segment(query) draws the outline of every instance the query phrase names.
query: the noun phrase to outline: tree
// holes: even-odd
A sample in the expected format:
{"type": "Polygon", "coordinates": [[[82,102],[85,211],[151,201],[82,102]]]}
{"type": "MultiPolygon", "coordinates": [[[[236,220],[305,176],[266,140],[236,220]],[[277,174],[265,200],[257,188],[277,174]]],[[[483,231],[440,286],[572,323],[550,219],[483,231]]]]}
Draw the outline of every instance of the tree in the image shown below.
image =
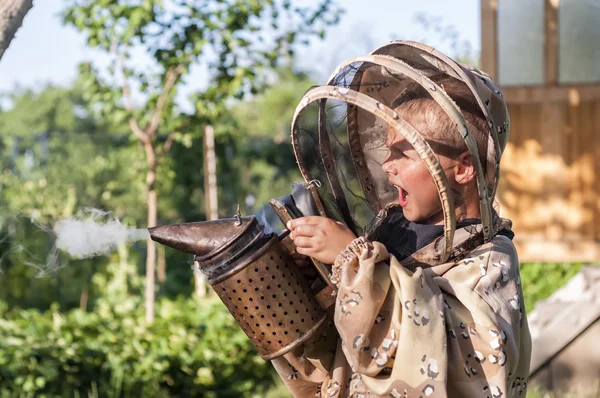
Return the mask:
{"type": "Polygon", "coordinates": [[[33,0],[0,0],[0,59],[1,59],[5,51],[9,46],[17,31],[21,26],[24,18],[27,13],[33,6],[33,0]]]}
{"type": "MultiPolygon", "coordinates": [[[[260,92],[266,85],[267,72],[283,58],[293,53],[296,45],[307,42],[313,35],[324,37],[326,25],[338,22],[340,11],[331,0],[323,0],[315,7],[294,6],[291,0],[213,0],[200,2],[147,0],[136,1],[70,0],[64,14],[65,21],[86,34],[88,45],[112,55],[113,63],[107,71],[100,71],[85,63],[80,69],[87,82],[86,91],[104,114],[112,118],[127,120],[131,131],[138,140],[146,158],[146,173],[147,227],[156,226],[158,193],[156,171],[174,141],[186,142],[193,136],[202,134],[203,127],[225,112],[227,101],[260,92]],[[178,109],[174,100],[191,68],[197,66],[205,67],[209,72],[208,87],[197,91],[193,98],[196,111],[195,115],[185,115],[178,109]],[[131,58],[134,51],[145,54],[143,65],[135,65],[131,58]]],[[[146,268],[146,320],[151,323],[154,319],[155,271],[156,250],[154,242],[149,240],[147,245],[146,268]]]]}

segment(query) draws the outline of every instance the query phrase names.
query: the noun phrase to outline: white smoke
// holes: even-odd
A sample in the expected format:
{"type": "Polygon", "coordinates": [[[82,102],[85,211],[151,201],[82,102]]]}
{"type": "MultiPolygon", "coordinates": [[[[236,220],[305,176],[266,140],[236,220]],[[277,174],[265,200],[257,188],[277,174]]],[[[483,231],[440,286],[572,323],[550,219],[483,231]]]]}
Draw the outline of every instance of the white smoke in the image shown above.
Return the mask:
{"type": "Polygon", "coordinates": [[[36,269],[38,272],[36,277],[40,277],[57,270],[64,266],[60,261],[57,248],[54,245],[44,261],[42,257],[31,252],[27,247],[22,244],[16,244],[9,238],[15,238],[17,235],[16,225],[21,224],[26,221],[29,222],[40,230],[33,233],[42,232],[52,235],[52,231],[43,225],[36,221],[35,215],[7,215],[4,208],[0,208],[0,227],[7,226],[5,235],[0,238],[0,245],[9,240],[8,242],[0,253],[0,273],[3,273],[4,260],[10,256],[15,255],[19,257],[19,261],[26,265],[36,269]]]}
{"type": "Polygon", "coordinates": [[[56,248],[60,249],[79,259],[88,258],[108,253],[116,249],[120,243],[131,242],[149,239],[149,232],[145,229],[140,229],[123,224],[109,212],[105,212],[97,209],[85,209],[74,217],[56,222],[53,229],[56,239],[56,248]]]}
{"type": "Polygon", "coordinates": [[[268,235],[274,232],[276,232],[274,227],[272,223],[277,222],[281,223],[275,212],[274,212],[269,204],[266,204],[257,212],[255,216],[259,224],[262,225],[264,234],[268,235]]]}

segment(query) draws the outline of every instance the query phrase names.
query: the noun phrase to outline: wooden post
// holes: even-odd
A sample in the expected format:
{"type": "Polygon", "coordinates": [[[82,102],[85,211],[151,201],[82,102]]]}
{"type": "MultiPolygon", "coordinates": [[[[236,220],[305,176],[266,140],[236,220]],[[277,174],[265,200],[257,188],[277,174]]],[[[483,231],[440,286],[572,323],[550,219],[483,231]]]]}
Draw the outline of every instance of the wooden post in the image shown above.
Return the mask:
{"type": "Polygon", "coordinates": [[[207,125],[204,131],[204,169],[205,177],[204,181],[205,195],[205,201],[206,215],[208,220],[214,220],[218,218],[217,186],[216,167],[216,160],[214,138],[214,130],[213,126],[207,125]]]}
{"type": "Polygon", "coordinates": [[[167,277],[166,272],[166,259],[165,246],[161,245],[157,245],[157,278],[159,282],[161,284],[165,282],[167,277]]]}
{"type": "Polygon", "coordinates": [[[84,289],[83,289],[80,295],[80,300],[79,307],[82,312],[86,312],[87,308],[87,307],[89,292],[87,288],[86,288],[84,289]]]}
{"type": "Polygon", "coordinates": [[[558,14],[559,0],[544,0],[544,57],[545,79],[545,86],[554,86],[558,85],[558,14]]]}
{"type": "MultiPolygon", "coordinates": [[[[548,87],[558,86],[558,12],[559,0],[544,0],[544,86],[544,91],[548,93],[548,87]]],[[[563,106],[548,103],[544,101],[540,104],[542,117],[540,121],[543,132],[540,137],[543,153],[553,153],[562,154],[564,160],[564,147],[561,148],[563,141],[563,106]]],[[[548,222],[544,232],[544,237],[550,241],[556,241],[567,232],[564,226],[564,220],[554,216],[548,222]]],[[[553,197],[566,198],[568,191],[566,182],[555,184],[545,184],[540,192],[541,198],[549,198],[553,197]]]]}
{"type": "Polygon", "coordinates": [[[497,28],[497,16],[498,0],[480,0],[481,12],[481,67],[483,71],[489,74],[494,81],[498,82],[498,61],[497,28]]]}
{"type": "MultiPolygon", "coordinates": [[[[218,201],[217,188],[216,161],[214,137],[214,129],[212,125],[207,125],[204,130],[203,150],[204,152],[204,180],[205,202],[205,209],[207,220],[213,220],[218,219],[218,201]]],[[[205,297],[207,293],[206,277],[198,269],[197,264],[194,264],[194,274],[197,297],[205,297]]]]}

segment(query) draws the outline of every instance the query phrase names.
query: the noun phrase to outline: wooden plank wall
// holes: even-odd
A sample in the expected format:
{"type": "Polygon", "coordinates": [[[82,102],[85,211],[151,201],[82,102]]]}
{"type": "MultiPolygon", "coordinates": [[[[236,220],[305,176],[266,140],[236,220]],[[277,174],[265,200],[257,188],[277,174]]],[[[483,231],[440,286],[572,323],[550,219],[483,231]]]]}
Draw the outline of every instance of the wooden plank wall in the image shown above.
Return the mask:
{"type": "Polygon", "coordinates": [[[505,89],[511,120],[511,136],[502,160],[501,181],[497,197],[500,207],[500,215],[512,219],[516,235],[515,240],[521,261],[549,261],[553,262],[572,261],[597,261],[600,257],[600,121],[600,96],[589,92],[600,89],[589,86],[585,89],[562,88],[552,93],[552,89],[536,88],[505,89]]]}
{"type": "MultiPolygon", "coordinates": [[[[515,240],[521,261],[540,261],[567,262],[571,261],[596,262],[600,260],[600,155],[600,84],[594,84],[566,87],[558,82],[558,13],[559,1],[544,0],[544,85],[535,87],[501,87],[508,104],[512,123],[510,140],[502,159],[502,176],[497,197],[500,207],[500,215],[514,220],[515,240]]],[[[498,0],[480,0],[481,18],[482,66],[496,81],[499,77],[496,69],[499,61],[497,27],[498,19],[498,0]]]]}

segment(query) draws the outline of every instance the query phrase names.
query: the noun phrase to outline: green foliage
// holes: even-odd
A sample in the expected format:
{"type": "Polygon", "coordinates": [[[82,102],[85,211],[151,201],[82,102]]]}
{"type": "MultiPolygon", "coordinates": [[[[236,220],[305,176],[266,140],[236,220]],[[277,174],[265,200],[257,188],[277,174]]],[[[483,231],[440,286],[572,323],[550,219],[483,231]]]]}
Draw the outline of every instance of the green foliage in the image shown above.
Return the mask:
{"type": "Polygon", "coordinates": [[[248,339],[221,303],[213,298],[199,306],[194,300],[158,301],[157,320],[152,326],[145,326],[142,312],[138,310],[121,313],[86,313],[76,310],[63,313],[54,305],[46,314],[33,310],[8,310],[6,304],[0,303],[0,397],[62,397],[83,396],[89,393],[99,397],[224,397],[261,396],[274,383],[270,363],[261,359],[248,339]]]}
{"type": "Polygon", "coordinates": [[[259,205],[274,196],[289,192],[291,182],[299,178],[287,136],[293,108],[308,84],[307,77],[289,72],[274,76],[273,67],[291,60],[296,47],[315,37],[324,37],[325,27],[336,22],[341,12],[332,0],[323,0],[310,7],[287,0],[249,1],[235,0],[198,2],[145,0],[138,1],[70,0],[64,14],[65,21],[85,34],[89,45],[105,51],[113,61],[106,70],[87,63],[80,66],[80,78],[73,89],[46,88],[13,93],[10,110],[0,111],[0,158],[5,166],[0,181],[0,259],[0,301],[0,344],[0,396],[133,396],[152,397],[175,396],[264,396],[274,380],[271,365],[259,358],[252,345],[220,303],[211,300],[199,309],[190,297],[191,275],[188,257],[167,250],[168,281],[160,287],[156,321],[149,327],[144,322],[140,248],[119,247],[119,255],[69,262],[62,256],[51,258],[58,270],[36,279],[52,247],[53,237],[46,232],[55,220],[71,216],[81,207],[107,208],[129,225],[144,225],[144,156],[127,133],[133,119],[144,132],[155,131],[153,148],[162,161],[157,163],[160,223],[199,220],[203,215],[202,130],[206,123],[215,124],[221,201],[225,214],[250,193],[258,194],[259,205]],[[193,67],[206,68],[208,85],[193,94],[194,115],[184,114],[174,102],[193,67]],[[175,139],[169,157],[162,157],[161,148],[169,135],[175,139]],[[256,112],[242,111],[238,101],[252,99],[256,112]],[[258,97],[273,82],[284,84],[258,97]],[[89,312],[75,311],[80,299],[89,312]],[[133,63],[132,54],[141,55],[143,62],[133,63]]]}
{"type": "Polygon", "coordinates": [[[42,133],[60,133],[78,131],[96,131],[101,128],[100,123],[91,117],[89,107],[83,98],[82,89],[78,86],[69,89],[47,85],[38,90],[26,89],[17,89],[7,95],[7,100],[11,105],[9,110],[3,112],[0,121],[0,130],[4,139],[8,137],[18,137],[22,139],[34,137],[42,133]]]}
{"type": "Polygon", "coordinates": [[[43,223],[72,215],[78,207],[100,207],[121,210],[118,205],[131,200],[123,198],[139,195],[143,185],[134,183],[143,176],[142,157],[137,154],[127,135],[115,133],[115,124],[94,119],[91,103],[84,100],[81,87],[77,82],[71,89],[47,86],[38,91],[18,90],[10,95],[11,108],[0,112],[0,159],[5,166],[0,175],[0,204],[8,214],[25,214],[43,223]],[[117,187],[116,180],[120,181],[121,187],[117,187]],[[127,192],[122,188],[127,185],[127,192]]]}
{"type": "Polygon", "coordinates": [[[572,277],[580,271],[582,263],[523,263],[520,267],[521,280],[522,284],[526,308],[527,313],[533,310],[535,303],[548,297],[559,288],[566,284],[572,277]]]}
{"type": "Polygon", "coordinates": [[[233,116],[239,125],[239,130],[244,132],[244,135],[254,137],[271,137],[280,142],[285,141],[289,142],[291,120],[296,107],[303,95],[315,83],[306,75],[295,71],[288,67],[284,67],[277,70],[276,82],[261,95],[249,101],[243,102],[232,109],[233,116]]]}
{"type": "MultiPolygon", "coordinates": [[[[53,87],[13,96],[13,107],[0,113],[0,158],[6,166],[0,174],[0,282],[5,288],[0,291],[0,299],[21,307],[45,309],[55,300],[64,309],[78,307],[81,292],[89,289],[93,274],[106,272],[106,258],[73,261],[69,264],[65,256],[46,259],[53,244],[51,235],[45,233],[56,220],[74,215],[80,208],[91,207],[110,210],[127,225],[145,226],[144,183],[145,162],[129,133],[120,133],[117,126],[109,121],[100,123],[94,119],[89,104],[75,94],[79,88],[70,89],[60,89],[64,98],[57,98],[46,92],[59,90],[53,87]],[[50,110],[37,118],[46,125],[63,126],[64,131],[33,135],[27,134],[27,130],[8,129],[10,121],[26,115],[30,106],[50,110]],[[71,107],[60,111],[78,118],[72,124],[60,123],[47,98],[60,103],[70,103],[71,107]],[[61,267],[60,271],[44,278],[36,278],[49,264],[61,267]],[[90,130],[69,131],[69,129],[90,126],[90,130]],[[39,293],[31,295],[28,285],[39,293]]],[[[292,181],[301,181],[289,140],[289,127],[295,106],[311,82],[302,74],[283,67],[274,78],[272,87],[250,100],[231,105],[231,112],[216,125],[220,213],[224,218],[233,215],[236,205],[240,202],[244,214],[251,214],[273,197],[289,193],[292,181]],[[255,207],[245,208],[245,197],[255,195],[255,207]]],[[[201,138],[194,138],[188,143],[174,143],[170,153],[158,168],[159,211],[161,224],[203,220],[203,159],[201,138]]],[[[188,293],[192,287],[187,256],[167,249],[168,279],[158,293],[173,297],[188,293]]],[[[134,251],[131,256],[143,261],[143,255],[134,251]]],[[[98,293],[90,290],[90,301],[98,293]]]]}
{"type": "Polygon", "coordinates": [[[79,209],[87,207],[110,209],[125,222],[135,225],[145,215],[141,205],[143,198],[143,164],[139,153],[129,140],[129,135],[117,135],[108,125],[93,118],[90,105],[82,99],[79,86],[70,88],[44,87],[39,92],[18,90],[10,96],[11,108],[0,112],[0,160],[4,166],[0,174],[0,286],[0,300],[5,300],[13,306],[47,309],[52,302],[58,302],[64,309],[78,306],[81,293],[89,288],[92,276],[105,268],[106,259],[100,258],[79,261],[72,267],[64,267],[69,260],[53,250],[52,224],[57,220],[74,215],[79,209]],[[39,278],[48,272],[63,268],[51,277],[39,278]]]}
{"type": "MultiPolygon", "coordinates": [[[[202,137],[203,127],[225,119],[228,102],[261,92],[265,88],[269,72],[283,60],[293,55],[295,46],[315,36],[323,38],[326,26],[337,22],[340,12],[333,0],[320,0],[314,7],[294,5],[291,0],[248,1],[244,0],[217,0],[198,2],[179,0],[143,0],[135,2],[124,0],[69,0],[63,14],[64,21],[86,35],[88,46],[104,51],[111,59],[111,65],[104,71],[88,63],[80,64],[79,73],[86,98],[101,115],[117,124],[128,122],[131,131],[138,139],[146,156],[146,190],[148,194],[148,222],[153,224],[157,221],[156,182],[164,181],[155,174],[158,167],[172,180],[174,176],[163,161],[173,142],[189,147],[194,140],[202,137]],[[186,114],[176,107],[175,99],[193,66],[207,69],[208,86],[193,93],[194,115],[186,114]],[[133,63],[130,59],[134,53],[143,58],[143,62],[133,63]]],[[[148,319],[152,319],[151,303],[154,299],[153,288],[146,291],[148,319]]],[[[154,270],[151,255],[155,247],[152,241],[148,245],[147,270],[154,270]]],[[[153,283],[149,276],[147,283],[153,283]]]]}
{"type": "MultiPolygon", "coordinates": [[[[131,146],[127,139],[107,136],[102,137],[81,133],[64,133],[46,135],[46,149],[42,151],[40,142],[28,143],[19,141],[20,147],[17,156],[13,157],[14,167],[4,169],[0,177],[0,184],[3,188],[3,196],[9,212],[13,214],[28,214],[43,222],[52,221],[73,215],[79,207],[111,208],[120,216],[125,215],[125,208],[135,208],[143,191],[143,182],[139,180],[143,174],[143,160],[136,148],[131,146]]],[[[129,213],[130,218],[136,216],[129,213]]]]}
{"type": "Polygon", "coordinates": [[[267,203],[269,199],[287,194],[291,191],[291,182],[302,181],[294,156],[290,138],[292,117],[296,107],[305,92],[313,83],[305,74],[296,72],[289,67],[278,69],[272,86],[250,100],[238,103],[231,107],[230,118],[227,123],[220,124],[217,137],[218,155],[221,160],[218,165],[220,184],[222,188],[222,197],[226,199],[230,217],[237,203],[241,204],[242,211],[247,214],[267,203]],[[256,204],[253,209],[245,206],[245,198],[249,195],[253,195],[256,204]]]}
{"type": "Polygon", "coordinates": [[[95,0],[69,0],[63,14],[64,21],[86,35],[88,45],[105,51],[114,58],[107,73],[101,73],[89,64],[81,64],[80,71],[85,89],[93,103],[98,104],[104,115],[123,120],[135,119],[142,128],[150,124],[155,110],[162,106],[161,128],[179,131],[179,138],[189,133],[181,125],[189,126],[189,121],[177,119],[173,101],[179,88],[192,68],[198,66],[207,69],[209,76],[207,87],[194,93],[195,117],[206,122],[225,113],[227,100],[261,92],[266,87],[268,72],[294,53],[296,45],[307,44],[312,37],[323,37],[326,26],[337,23],[342,12],[332,0],[322,0],[314,6],[300,6],[289,0],[250,1],[239,0],[191,2],[180,0],[161,1],[157,0],[144,0],[140,2],[95,0]],[[146,59],[142,65],[135,65],[130,61],[133,53],[146,59]],[[144,100],[131,107],[133,96],[144,100]],[[170,83],[173,87],[164,96],[164,90],[170,83]]]}
{"type": "MultiPolygon", "coordinates": [[[[42,265],[52,246],[52,237],[43,232],[57,219],[67,217],[84,206],[111,210],[129,225],[144,225],[144,157],[126,133],[133,119],[147,132],[159,113],[155,144],[162,144],[171,133],[175,141],[169,155],[157,167],[160,223],[188,221],[202,219],[202,125],[210,123],[216,125],[220,196],[224,215],[250,193],[258,194],[257,204],[289,191],[291,182],[299,178],[287,136],[293,108],[308,84],[306,77],[289,72],[273,77],[272,68],[290,59],[296,47],[313,37],[323,37],[325,26],[336,22],[340,12],[331,0],[324,0],[313,6],[294,5],[291,1],[229,1],[189,2],[70,0],[64,20],[86,34],[89,45],[106,51],[113,61],[106,71],[89,64],[82,64],[76,90],[47,89],[14,93],[11,110],[0,112],[0,156],[6,166],[0,177],[0,208],[7,217],[0,219],[0,282],[4,288],[0,297],[9,303],[0,309],[0,396],[182,396],[263,396],[273,382],[271,365],[259,358],[247,338],[220,304],[211,302],[198,311],[193,301],[180,297],[190,294],[191,273],[187,257],[167,250],[168,280],[160,289],[156,321],[151,327],[143,321],[141,255],[120,246],[119,255],[67,263],[64,257],[57,258],[59,270],[40,279],[32,257],[42,265]],[[181,113],[174,101],[193,66],[208,70],[208,86],[193,94],[194,116],[181,113]],[[251,98],[258,111],[242,111],[236,100],[251,98]],[[74,309],[87,293],[90,297],[87,313],[74,309]],[[256,96],[275,81],[284,85],[256,96]],[[143,54],[143,63],[132,63],[132,54],[143,54]],[[164,296],[181,296],[172,302],[164,296]]],[[[161,155],[160,145],[155,146],[157,155],[161,155]]]]}

